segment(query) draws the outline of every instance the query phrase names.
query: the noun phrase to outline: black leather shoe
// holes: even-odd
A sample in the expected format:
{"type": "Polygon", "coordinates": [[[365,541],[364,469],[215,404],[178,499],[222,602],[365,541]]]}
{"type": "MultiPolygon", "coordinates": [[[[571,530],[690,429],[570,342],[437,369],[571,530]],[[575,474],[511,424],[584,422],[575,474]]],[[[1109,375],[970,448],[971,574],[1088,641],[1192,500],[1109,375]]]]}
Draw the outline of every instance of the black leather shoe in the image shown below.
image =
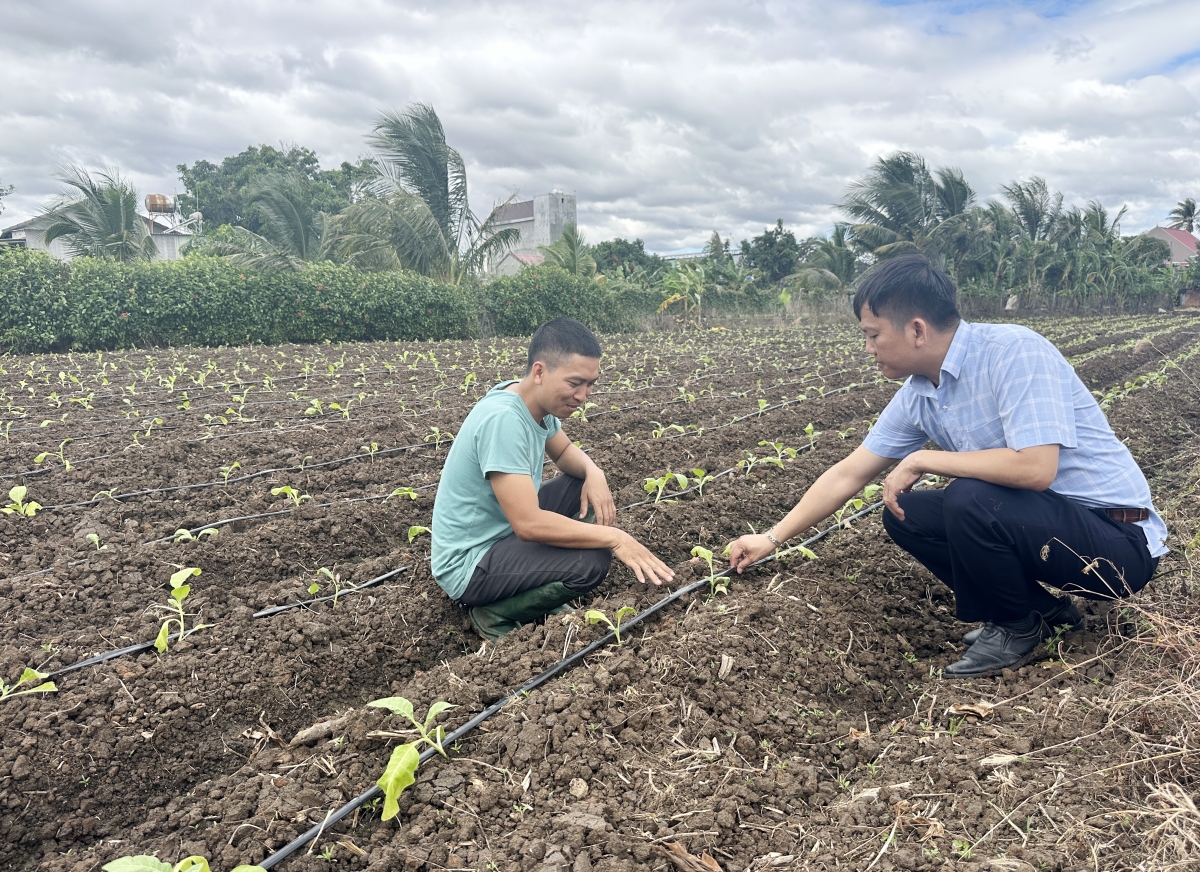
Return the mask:
{"type": "Polygon", "coordinates": [[[985,624],[975,642],[968,650],[962,659],[945,667],[943,674],[944,678],[963,679],[991,676],[1005,669],[1017,668],[1032,660],[1044,639],[1050,635],[1046,626],[1039,613],[1033,612],[1032,629],[1018,632],[1001,625],[989,622],[985,624]]]}
{"type": "MultiPolygon", "coordinates": [[[[1081,630],[1084,625],[1083,617],[1069,595],[1056,596],[1057,604],[1051,611],[1042,615],[1044,621],[1051,631],[1055,631],[1060,627],[1067,626],[1069,632],[1081,630]]],[[[969,646],[975,643],[984,628],[979,626],[963,635],[963,642],[969,646]]]]}

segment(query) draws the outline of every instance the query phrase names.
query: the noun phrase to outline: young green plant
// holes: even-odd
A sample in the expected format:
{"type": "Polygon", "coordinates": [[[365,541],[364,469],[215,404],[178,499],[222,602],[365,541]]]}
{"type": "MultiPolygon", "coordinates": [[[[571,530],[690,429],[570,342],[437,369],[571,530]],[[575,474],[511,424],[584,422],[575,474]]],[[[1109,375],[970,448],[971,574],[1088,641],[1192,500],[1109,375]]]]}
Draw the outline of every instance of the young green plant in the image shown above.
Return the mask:
{"type": "MultiPolygon", "coordinates": [[[[191,855],[173,866],[149,855],[123,857],[112,861],[101,867],[104,872],[210,872],[209,862],[201,855],[191,855]]],[[[260,865],[242,865],[233,868],[230,872],[267,872],[260,865]]]]}
{"type": "Polygon", "coordinates": [[[4,514],[16,514],[26,517],[34,517],[42,508],[41,504],[31,500],[26,502],[27,488],[21,484],[10,489],[9,494],[10,503],[0,508],[4,514]]]}
{"type": "Polygon", "coordinates": [[[416,720],[412,703],[404,697],[390,697],[369,702],[368,706],[386,709],[402,716],[412,723],[421,738],[399,746],[394,749],[383,774],[376,783],[384,792],[383,820],[389,820],[399,813],[398,800],[403,791],[415,781],[415,774],[420,762],[419,748],[422,743],[426,744],[444,757],[448,756],[443,746],[445,734],[444,728],[440,725],[430,729],[435,719],[442,713],[457,706],[439,700],[431,705],[423,722],[416,720]]]}
{"type": "Polygon", "coordinates": [[[26,667],[15,684],[8,686],[0,679],[0,701],[6,700],[11,697],[28,694],[47,693],[57,692],[57,686],[52,682],[46,682],[23,689],[19,689],[23,685],[39,681],[48,677],[48,673],[43,673],[31,668],[26,667]]]}
{"type": "Polygon", "coordinates": [[[270,492],[272,496],[284,495],[293,502],[296,507],[300,507],[303,502],[312,499],[310,495],[302,493],[288,485],[272,488],[270,492]]]}
{"type": "Polygon", "coordinates": [[[727,593],[727,586],[723,583],[725,579],[717,579],[713,566],[714,553],[709,549],[698,545],[691,549],[691,554],[694,558],[698,558],[705,563],[708,569],[708,574],[707,579],[710,584],[710,596],[714,596],[718,593],[727,593]]]}
{"type": "Polygon", "coordinates": [[[408,527],[408,541],[410,544],[419,536],[425,533],[429,533],[431,528],[417,525],[408,527]]]}
{"type": "Polygon", "coordinates": [[[585,620],[590,624],[604,623],[608,625],[614,634],[617,644],[621,645],[621,638],[620,629],[623,618],[627,615],[636,614],[636,609],[629,606],[621,606],[611,621],[602,610],[590,609],[585,612],[585,620]]]}
{"type": "MultiPolygon", "coordinates": [[[[320,567],[317,571],[318,576],[323,576],[327,578],[334,588],[333,600],[332,605],[336,608],[341,589],[341,583],[340,573],[335,574],[333,571],[326,567],[320,567]]],[[[319,581],[315,581],[309,585],[308,590],[309,594],[316,595],[319,591],[321,586],[319,581]]]]}
{"type": "MultiPolygon", "coordinates": [[[[202,569],[195,567],[185,567],[172,574],[170,581],[172,587],[171,596],[173,602],[169,605],[157,605],[155,607],[175,614],[164,621],[153,645],[160,654],[168,651],[171,626],[179,626],[179,640],[189,634],[186,625],[186,614],[184,608],[184,602],[190,594],[191,588],[186,582],[192,577],[201,575],[202,569]]],[[[206,628],[212,625],[195,624],[190,632],[206,628]]]]}
{"type": "Polygon", "coordinates": [[[68,438],[61,442],[56,452],[43,452],[35,457],[34,464],[40,464],[51,457],[57,457],[64,468],[64,471],[70,471],[73,467],[68,459],[65,455],[65,446],[75,440],[68,438]]]}
{"type": "Polygon", "coordinates": [[[645,492],[654,494],[654,502],[658,503],[662,501],[666,488],[674,481],[681,490],[687,488],[687,478],[682,474],[669,472],[658,478],[649,477],[645,479],[643,488],[645,492]]]}

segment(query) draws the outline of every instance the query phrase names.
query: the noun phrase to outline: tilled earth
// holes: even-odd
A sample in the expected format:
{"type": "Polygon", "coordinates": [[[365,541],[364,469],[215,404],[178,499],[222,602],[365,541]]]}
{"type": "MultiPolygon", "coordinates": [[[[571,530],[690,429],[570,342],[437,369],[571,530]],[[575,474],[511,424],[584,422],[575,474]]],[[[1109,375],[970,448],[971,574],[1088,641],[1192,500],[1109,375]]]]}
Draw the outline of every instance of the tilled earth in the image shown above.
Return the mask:
{"type": "MultiPolygon", "coordinates": [[[[10,406],[4,467],[45,509],[34,517],[2,515],[0,676],[11,683],[27,665],[51,673],[99,653],[155,638],[176,567],[201,567],[186,604],[190,623],[210,624],[159,655],[152,650],[55,676],[58,694],[17,696],[0,704],[0,869],[93,870],[119,855],[152,853],[169,862],[204,853],[218,869],[262,860],[373,784],[404,726],[364,703],[388,695],[458,705],[440,719],[452,728],[601,634],[577,610],[484,647],[429,575],[427,525],[447,441],[483,388],[520,372],[521,349],[513,343],[445,343],[6,358],[0,381],[10,406]],[[334,592],[322,565],[349,587],[402,570],[371,589],[262,618],[254,612],[334,592]],[[210,524],[219,534],[172,542],[174,532],[210,524]],[[201,484],[208,486],[131,496],[136,491],[201,484]],[[269,493],[287,484],[306,500],[269,493]]],[[[873,515],[814,544],[817,560],[797,558],[745,574],[719,593],[684,598],[574,670],[509,705],[448,753],[422,767],[395,820],[381,822],[377,803],[335,827],[277,868],[635,870],[671,868],[707,852],[722,869],[975,868],[998,857],[1035,868],[1095,868],[1097,785],[1065,792],[1063,780],[1125,760],[1130,736],[1109,730],[1112,690],[1126,664],[1118,642],[1131,623],[1127,613],[1091,603],[1088,630],[1057,641],[1056,657],[989,680],[950,684],[937,675],[963,648],[949,593],[889,541],[873,515]]],[[[619,523],[678,568],[677,586],[707,575],[688,555],[776,521],[820,472],[855,447],[895,389],[864,362],[854,330],[832,327],[778,332],[611,338],[595,407],[564,426],[607,472],[620,507],[619,523]],[[697,469],[726,474],[673,502],[646,503],[645,478],[697,469]]],[[[1197,431],[1200,320],[1170,316],[1035,323],[1074,360],[1087,385],[1100,393],[1158,371],[1167,376],[1114,401],[1109,417],[1163,497],[1180,492],[1200,445],[1197,431]]],[[[587,608],[647,607],[665,594],[617,568],[587,608]]],[[[1120,859],[1100,868],[1131,868],[1142,848],[1134,830],[1102,845],[1120,859]]],[[[1185,500],[1164,500],[1175,527],[1194,530],[1196,510],[1185,500]]],[[[1139,767],[1103,779],[1105,790],[1136,792],[1139,767]]],[[[1131,727],[1170,735],[1170,712],[1131,727]]]]}

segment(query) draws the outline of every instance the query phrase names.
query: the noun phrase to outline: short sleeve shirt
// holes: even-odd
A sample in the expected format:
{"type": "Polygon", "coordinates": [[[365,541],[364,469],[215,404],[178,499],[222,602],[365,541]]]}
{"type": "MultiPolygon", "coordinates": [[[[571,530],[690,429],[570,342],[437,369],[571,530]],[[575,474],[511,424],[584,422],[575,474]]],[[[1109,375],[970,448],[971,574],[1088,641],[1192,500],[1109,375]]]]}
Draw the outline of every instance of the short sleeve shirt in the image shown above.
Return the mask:
{"type": "Polygon", "coordinates": [[[970,324],[964,321],[959,325],[942,366],[938,386],[922,375],[911,375],[892,398],[862,444],[881,457],[903,458],[931,440],[946,451],[972,451],[1004,447],[1018,450],[1039,445],[1060,445],[1058,473],[1050,489],[1087,507],[1142,507],[1150,509],[1150,518],[1142,522],[1151,556],[1166,554],[1167,528],[1152,506],[1149,485],[1126,446],[1114,434],[1096,400],[1058,350],[1040,334],[1019,325],[970,324]]]}
{"type": "Polygon", "coordinates": [[[434,506],[432,526],[432,572],[438,583],[453,600],[463,594],[478,563],[493,544],[513,532],[486,475],[492,472],[530,475],[536,490],[541,486],[546,442],[562,429],[559,419],[548,415],[540,423],[535,420],[519,395],[505,389],[512,381],[496,385],[469,413],[453,442],[443,469],[434,506]]]}

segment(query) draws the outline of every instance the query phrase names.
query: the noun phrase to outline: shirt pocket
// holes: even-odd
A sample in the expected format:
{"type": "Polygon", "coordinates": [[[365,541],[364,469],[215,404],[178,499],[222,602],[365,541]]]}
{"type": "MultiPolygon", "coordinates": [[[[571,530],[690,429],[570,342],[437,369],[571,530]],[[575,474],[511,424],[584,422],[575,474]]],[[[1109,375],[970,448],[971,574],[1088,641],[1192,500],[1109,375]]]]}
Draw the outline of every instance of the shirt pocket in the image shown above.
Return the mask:
{"type": "Polygon", "coordinates": [[[974,451],[1006,447],[1006,440],[1002,420],[998,417],[979,426],[966,430],[964,434],[962,451],[974,451]]]}

